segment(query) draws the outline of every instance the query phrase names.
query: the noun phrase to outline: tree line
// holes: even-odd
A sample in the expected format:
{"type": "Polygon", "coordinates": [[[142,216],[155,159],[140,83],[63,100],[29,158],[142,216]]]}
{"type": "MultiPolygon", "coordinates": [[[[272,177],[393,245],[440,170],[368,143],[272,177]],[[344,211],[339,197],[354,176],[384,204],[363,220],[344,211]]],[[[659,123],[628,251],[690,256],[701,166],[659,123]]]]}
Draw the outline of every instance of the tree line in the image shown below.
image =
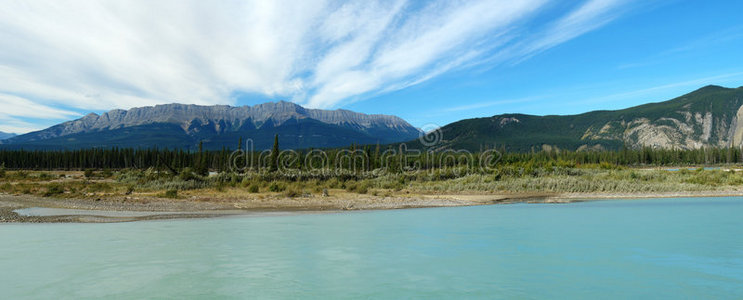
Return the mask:
{"type": "MultiPolygon", "coordinates": [[[[236,152],[226,148],[216,151],[205,151],[200,146],[198,151],[187,151],[180,149],[144,149],[122,148],[46,151],[16,150],[0,150],[0,166],[6,169],[51,170],[122,169],[145,169],[154,168],[176,172],[188,168],[198,173],[234,171],[236,166],[241,171],[257,169],[275,171],[282,167],[303,170],[314,168],[338,168],[362,171],[369,171],[383,167],[393,171],[401,171],[407,168],[430,169],[449,167],[477,167],[485,153],[470,153],[463,151],[413,151],[377,145],[357,146],[327,150],[309,149],[294,151],[280,151],[276,140],[273,150],[246,152],[240,149],[236,152]]],[[[741,148],[732,147],[704,148],[690,150],[674,149],[657,149],[647,147],[638,149],[624,149],[612,151],[544,151],[523,153],[499,151],[489,151],[490,163],[508,165],[529,163],[536,166],[558,162],[569,165],[600,164],[623,166],[673,166],[731,164],[743,163],[741,148]]]]}

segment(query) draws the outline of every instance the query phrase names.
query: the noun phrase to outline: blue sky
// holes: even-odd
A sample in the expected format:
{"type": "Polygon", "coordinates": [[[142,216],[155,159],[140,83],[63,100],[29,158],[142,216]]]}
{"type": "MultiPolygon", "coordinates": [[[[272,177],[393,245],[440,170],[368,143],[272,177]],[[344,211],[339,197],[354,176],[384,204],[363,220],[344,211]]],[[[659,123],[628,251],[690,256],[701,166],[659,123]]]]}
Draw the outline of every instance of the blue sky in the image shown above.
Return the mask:
{"type": "Polygon", "coordinates": [[[743,24],[739,12],[743,11],[743,1],[719,1],[711,2],[672,0],[649,1],[595,0],[567,1],[532,0],[410,1],[400,0],[378,1],[169,1],[71,1],[66,3],[37,1],[4,1],[0,5],[0,102],[0,131],[21,133],[39,129],[92,112],[168,103],[249,105],[285,99],[309,107],[398,115],[416,126],[443,125],[462,119],[514,112],[533,114],[571,114],[600,109],[615,109],[670,99],[708,84],[736,87],[743,85],[743,24]]]}

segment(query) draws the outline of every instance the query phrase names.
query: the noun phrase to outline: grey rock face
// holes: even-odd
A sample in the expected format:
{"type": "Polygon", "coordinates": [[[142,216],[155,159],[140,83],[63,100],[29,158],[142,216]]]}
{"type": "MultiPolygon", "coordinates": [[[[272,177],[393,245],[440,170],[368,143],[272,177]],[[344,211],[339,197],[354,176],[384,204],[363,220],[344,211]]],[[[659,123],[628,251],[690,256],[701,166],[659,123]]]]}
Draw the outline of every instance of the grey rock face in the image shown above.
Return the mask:
{"type": "Polygon", "coordinates": [[[353,130],[373,136],[399,136],[398,141],[416,138],[420,131],[399,117],[387,115],[371,115],[344,110],[331,110],[308,109],[290,102],[281,101],[250,106],[235,107],[223,105],[208,106],[175,104],[159,105],[152,107],[143,107],[126,110],[115,109],[100,115],[92,113],[82,118],[57,125],[44,130],[25,135],[18,141],[37,141],[84,133],[99,132],[152,124],[173,124],[179,126],[188,135],[207,129],[216,133],[233,132],[246,128],[259,129],[269,126],[275,128],[291,120],[305,120],[309,119],[353,130]]]}

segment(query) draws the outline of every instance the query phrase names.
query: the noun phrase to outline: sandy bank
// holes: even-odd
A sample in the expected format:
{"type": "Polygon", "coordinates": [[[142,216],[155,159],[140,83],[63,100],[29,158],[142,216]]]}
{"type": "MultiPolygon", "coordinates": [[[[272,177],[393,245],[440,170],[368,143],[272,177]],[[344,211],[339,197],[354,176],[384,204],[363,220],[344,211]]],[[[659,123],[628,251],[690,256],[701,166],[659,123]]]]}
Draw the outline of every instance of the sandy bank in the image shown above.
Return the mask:
{"type": "Polygon", "coordinates": [[[417,195],[386,197],[366,195],[345,195],[341,197],[304,197],[289,198],[283,197],[243,199],[203,199],[199,198],[179,199],[170,199],[150,198],[134,200],[116,197],[105,199],[80,199],[50,198],[22,195],[0,195],[0,223],[41,223],[70,222],[93,223],[124,222],[147,220],[218,217],[222,216],[290,214],[303,213],[336,212],[351,210],[372,210],[462,206],[520,203],[567,203],[591,200],[686,197],[710,197],[743,196],[742,192],[718,191],[702,192],[654,193],[589,193],[559,194],[537,193],[509,194],[473,194],[417,195]],[[52,213],[33,215],[17,214],[16,210],[30,208],[51,208],[52,213]]]}
{"type": "Polygon", "coordinates": [[[35,223],[58,222],[123,222],[145,220],[184,218],[195,218],[288,212],[292,213],[345,211],[350,210],[371,210],[482,205],[501,203],[555,201],[549,200],[552,194],[521,194],[517,195],[418,195],[387,197],[364,195],[345,195],[337,197],[304,197],[288,198],[284,197],[239,199],[204,199],[198,198],[176,199],[147,198],[134,200],[118,197],[90,199],[51,198],[23,195],[0,195],[0,222],[30,222],[35,223]],[[14,211],[28,208],[44,208],[59,209],[59,214],[25,215],[14,211]]]}

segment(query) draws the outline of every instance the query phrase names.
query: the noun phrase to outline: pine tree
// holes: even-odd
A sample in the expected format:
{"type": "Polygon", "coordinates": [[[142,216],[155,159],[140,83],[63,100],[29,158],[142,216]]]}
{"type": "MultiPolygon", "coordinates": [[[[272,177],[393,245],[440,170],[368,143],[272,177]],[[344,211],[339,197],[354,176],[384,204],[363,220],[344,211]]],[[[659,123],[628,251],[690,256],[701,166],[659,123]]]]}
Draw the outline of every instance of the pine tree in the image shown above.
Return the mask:
{"type": "Polygon", "coordinates": [[[380,144],[378,143],[377,142],[373,157],[372,162],[373,160],[373,166],[370,168],[374,169],[379,168],[381,167],[380,156],[380,144]]]}
{"type": "Polygon", "coordinates": [[[279,147],[278,134],[276,134],[275,137],[273,146],[270,157],[270,171],[274,172],[278,170],[279,147]]]}
{"type": "Polygon", "coordinates": [[[208,169],[206,155],[203,150],[203,141],[199,141],[199,156],[196,162],[196,164],[195,168],[197,173],[203,176],[209,175],[208,174],[208,169]]]}

